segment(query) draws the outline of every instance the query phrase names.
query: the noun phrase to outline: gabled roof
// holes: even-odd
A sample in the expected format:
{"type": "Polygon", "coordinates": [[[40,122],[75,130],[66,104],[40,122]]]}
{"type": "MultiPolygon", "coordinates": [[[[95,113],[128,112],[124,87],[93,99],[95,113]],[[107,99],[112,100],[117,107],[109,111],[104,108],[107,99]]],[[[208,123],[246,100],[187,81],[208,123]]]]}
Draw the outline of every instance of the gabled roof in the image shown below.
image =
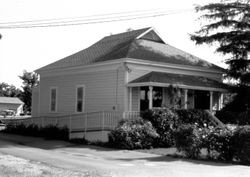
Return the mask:
{"type": "Polygon", "coordinates": [[[123,33],[107,36],[102,39],[91,46],[65,58],[43,67],[37,70],[39,73],[39,70],[48,70],[60,68],[65,68],[84,65],[92,64],[98,62],[106,61],[124,58],[129,58],[145,60],[167,63],[176,64],[187,65],[191,66],[204,67],[208,69],[223,70],[223,69],[213,64],[192,55],[188,53],[171,46],[165,43],[153,28],[144,28],[123,33]]]}
{"type": "Polygon", "coordinates": [[[195,86],[200,87],[206,87],[213,88],[226,89],[227,87],[227,85],[215,80],[209,78],[198,76],[187,75],[177,74],[166,73],[158,72],[151,72],[141,77],[130,82],[131,83],[160,83],[172,85],[188,86],[193,87],[195,86]]]}
{"type": "Polygon", "coordinates": [[[0,97],[0,103],[13,104],[24,104],[19,98],[15,97],[0,97]]]}

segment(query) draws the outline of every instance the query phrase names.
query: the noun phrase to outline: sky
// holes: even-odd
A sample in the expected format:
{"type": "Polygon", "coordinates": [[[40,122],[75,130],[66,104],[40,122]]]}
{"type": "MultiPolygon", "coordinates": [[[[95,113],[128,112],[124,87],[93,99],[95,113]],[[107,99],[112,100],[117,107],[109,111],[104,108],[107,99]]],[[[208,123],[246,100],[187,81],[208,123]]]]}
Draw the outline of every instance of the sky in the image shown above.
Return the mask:
{"type": "MultiPolygon", "coordinates": [[[[224,56],[215,53],[215,47],[207,45],[196,46],[194,42],[190,40],[189,34],[193,33],[201,28],[201,21],[198,19],[199,15],[193,10],[180,13],[157,17],[124,21],[119,21],[107,23],[80,25],[59,27],[37,28],[11,29],[0,29],[0,33],[3,37],[0,41],[0,82],[5,82],[20,88],[22,83],[18,76],[22,75],[24,70],[33,71],[43,66],[58,60],[86,48],[99,40],[105,36],[123,32],[130,28],[137,29],[148,27],[154,27],[166,43],[220,66],[226,67],[223,63],[224,56]]],[[[6,22],[34,20],[61,18],[67,18],[125,12],[151,10],[163,10],[167,12],[183,9],[193,9],[195,4],[203,5],[212,2],[216,2],[216,0],[160,0],[128,0],[124,1],[114,0],[52,0],[0,0],[1,4],[0,9],[0,24],[6,22]]]]}

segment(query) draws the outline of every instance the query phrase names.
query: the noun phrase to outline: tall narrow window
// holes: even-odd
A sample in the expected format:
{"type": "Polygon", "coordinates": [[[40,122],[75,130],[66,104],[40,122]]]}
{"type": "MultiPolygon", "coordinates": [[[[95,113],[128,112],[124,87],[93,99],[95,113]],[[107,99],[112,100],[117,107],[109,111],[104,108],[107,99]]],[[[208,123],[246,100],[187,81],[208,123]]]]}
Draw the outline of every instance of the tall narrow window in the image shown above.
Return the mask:
{"type": "Polygon", "coordinates": [[[77,92],[76,95],[76,112],[80,113],[83,112],[84,112],[84,93],[85,95],[84,90],[85,92],[84,87],[85,86],[77,86],[76,91],[77,92]]]}
{"type": "Polygon", "coordinates": [[[57,110],[56,111],[57,105],[57,88],[51,88],[50,93],[50,111],[52,112],[56,112],[57,110]]]}

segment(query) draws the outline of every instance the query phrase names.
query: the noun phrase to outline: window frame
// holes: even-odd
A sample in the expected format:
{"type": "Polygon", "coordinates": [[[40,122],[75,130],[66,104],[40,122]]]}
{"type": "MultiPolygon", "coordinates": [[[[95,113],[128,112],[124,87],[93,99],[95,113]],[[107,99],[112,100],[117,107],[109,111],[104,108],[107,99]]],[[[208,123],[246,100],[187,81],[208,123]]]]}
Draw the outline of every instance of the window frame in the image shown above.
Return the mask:
{"type": "Polygon", "coordinates": [[[52,113],[57,113],[58,99],[58,87],[54,86],[52,87],[50,87],[50,92],[49,99],[50,97],[49,102],[49,111],[52,113]],[[52,108],[52,90],[55,90],[56,94],[55,101],[55,110],[50,109],[52,108]]]}
{"type": "Polygon", "coordinates": [[[79,113],[77,114],[82,113],[86,112],[85,111],[85,103],[86,95],[86,91],[85,87],[86,89],[85,85],[81,84],[83,85],[76,85],[75,94],[75,113],[79,113]],[[82,102],[82,111],[78,111],[78,99],[79,101],[78,96],[78,88],[82,88],[83,89],[82,102]]]}

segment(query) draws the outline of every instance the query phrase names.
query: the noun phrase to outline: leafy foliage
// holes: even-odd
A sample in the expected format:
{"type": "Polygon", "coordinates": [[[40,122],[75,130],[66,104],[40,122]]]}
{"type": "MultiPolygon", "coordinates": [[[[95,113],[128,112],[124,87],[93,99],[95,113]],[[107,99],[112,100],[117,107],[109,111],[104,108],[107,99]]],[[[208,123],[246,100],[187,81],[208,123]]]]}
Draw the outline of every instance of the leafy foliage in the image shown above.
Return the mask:
{"type": "Polygon", "coordinates": [[[38,126],[34,124],[26,125],[22,123],[20,124],[7,124],[7,126],[5,130],[3,130],[7,133],[19,134],[22,135],[39,137],[43,137],[51,139],[68,140],[68,128],[66,127],[59,128],[59,127],[53,125],[49,125],[44,127],[38,127],[38,126]]]}
{"type": "Polygon", "coordinates": [[[146,120],[150,121],[155,128],[159,136],[156,142],[156,145],[162,147],[168,147],[173,145],[174,143],[173,136],[173,132],[175,128],[177,128],[180,123],[179,124],[179,119],[177,115],[172,109],[164,108],[160,108],[158,109],[148,110],[143,113],[142,112],[142,117],[146,120]]]}
{"type": "Polygon", "coordinates": [[[235,158],[241,162],[244,163],[249,163],[250,161],[250,126],[240,126],[235,130],[234,137],[234,142],[235,158]]]}
{"type": "Polygon", "coordinates": [[[215,127],[218,126],[214,124],[210,119],[208,113],[207,113],[203,110],[187,109],[189,110],[183,109],[179,109],[159,108],[155,108],[157,109],[148,110],[142,113],[143,120],[144,119],[150,121],[155,128],[159,136],[156,142],[156,145],[162,147],[167,147],[172,146],[174,145],[174,141],[173,132],[180,126],[184,124],[190,124],[194,125],[199,128],[215,127]]]}
{"type": "Polygon", "coordinates": [[[200,128],[213,127],[217,126],[210,120],[209,115],[208,113],[203,110],[191,109],[177,109],[176,112],[180,120],[183,124],[193,124],[200,128]]]}
{"type": "Polygon", "coordinates": [[[196,126],[194,125],[188,124],[184,124],[180,126],[174,131],[175,143],[175,145],[178,151],[182,152],[189,158],[196,158],[199,156],[202,146],[202,142],[200,138],[200,133],[196,126]]]}
{"type": "Polygon", "coordinates": [[[27,72],[25,69],[22,76],[18,76],[23,80],[23,84],[22,88],[23,90],[21,94],[21,98],[24,103],[25,103],[24,107],[24,111],[26,112],[29,111],[30,113],[31,109],[31,105],[32,93],[32,88],[38,85],[39,81],[38,78],[38,74],[37,74],[33,72],[27,72]]]}
{"type": "Polygon", "coordinates": [[[21,90],[17,88],[13,85],[10,85],[6,83],[2,82],[1,84],[0,82],[0,96],[9,97],[19,97],[21,93],[21,90]]]}
{"type": "Polygon", "coordinates": [[[109,144],[114,147],[125,149],[136,149],[149,148],[153,146],[154,141],[158,136],[158,135],[152,125],[149,121],[145,121],[141,118],[137,118],[133,119],[125,119],[119,122],[119,124],[115,129],[110,132],[109,137],[109,144]]]}
{"type": "Polygon", "coordinates": [[[203,145],[206,149],[207,147],[209,157],[212,158],[225,161],[232,161],[234,156],[233,137],[233,131],[226,129],[217,128],[210,130],[203,142],[203,145]]]}
{"type": "Polygon", "coordinates": [[[233,112],[228,110],[229,111],[225,110],[219,110],[221,111],[217,111],[215,116],[220,119],[223,123],[227,124],[231,124],[246,125],[250,125],[250,118],[249,120],[250,115],[250,111],[240,112],[241,113],[237,112],[233,112]]]}

